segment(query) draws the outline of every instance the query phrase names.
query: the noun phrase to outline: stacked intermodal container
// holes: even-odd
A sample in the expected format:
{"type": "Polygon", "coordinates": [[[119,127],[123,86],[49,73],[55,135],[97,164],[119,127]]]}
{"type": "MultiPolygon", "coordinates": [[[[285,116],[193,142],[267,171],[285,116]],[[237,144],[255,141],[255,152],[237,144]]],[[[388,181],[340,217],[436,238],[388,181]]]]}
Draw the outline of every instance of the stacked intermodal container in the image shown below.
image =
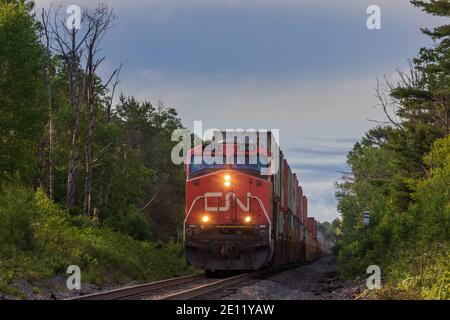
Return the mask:
{"type": "Polygon", "coordinates": [[[297,202],[298,200],[297,207],[297,215],[301,224],[303,224],[303,212],[302,208],[303,204],[303,191],[302,187],[299,186],[298,188],[297,195],[297,202]]]}
{"type": "Polygon", "coordinates": [[[316,240],[317,240],[317,222],[314,218],[310,217],[308,219],[307,227],[308,231],[313,239],[316,240]]]}
{"type": "Polygon", "coordinates": [[[305,227],[307,227],[308,209],[308,200],[306,196],[303,196],[302,205],[302,219],[301,219],[305,227]]]}
{"type": "Polygon", "coordinates": [[[317,238],[316,223],[313,218],[308,219],[308,199],[304,194],[298,176],[293,172],[286,159],[284,153],[279,151],[279,170],[274,175],[272,179],[273,189],[273,218],[276,225],[275,245],[276,257],[279,264],[293,261],[302,257],[309,259],[314,256],[312,247],[317,238]],[[310,252],[304,252],[304,247],[308,247],[310,252]]]}

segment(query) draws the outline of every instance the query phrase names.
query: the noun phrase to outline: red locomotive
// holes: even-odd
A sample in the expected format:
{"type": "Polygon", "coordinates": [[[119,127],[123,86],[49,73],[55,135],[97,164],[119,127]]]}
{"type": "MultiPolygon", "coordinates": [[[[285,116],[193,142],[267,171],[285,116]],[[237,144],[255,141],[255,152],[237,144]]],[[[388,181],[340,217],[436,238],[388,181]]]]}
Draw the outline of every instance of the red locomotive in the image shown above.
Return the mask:
{"type": "Polygon", "coordinates": [[[307,218],[307,199],[299,185],[297,177],[292,172],[281,151],[276,153],[279,163],[278,170],[269,175],[261,175],[261,168],[267,167],[268,159],[274,156],[272,147],[275,142],[271,133],[267,133],[268,147],[260,147],[261,143],[248,141],[241,143],[225,140],[218,144],[214,151],[213,157],[224,161],[208,161],[202,156],[205,146],[200,145],[188,152],[186,190],[186,205],[184,225],[184,237],[187,259],[190,264],[210,272],[228,270],[257,270],[265,266],[285,264],[315,259],[320,253],[321,247],[317,240],[317,224],[314,218],[307,218]]]}

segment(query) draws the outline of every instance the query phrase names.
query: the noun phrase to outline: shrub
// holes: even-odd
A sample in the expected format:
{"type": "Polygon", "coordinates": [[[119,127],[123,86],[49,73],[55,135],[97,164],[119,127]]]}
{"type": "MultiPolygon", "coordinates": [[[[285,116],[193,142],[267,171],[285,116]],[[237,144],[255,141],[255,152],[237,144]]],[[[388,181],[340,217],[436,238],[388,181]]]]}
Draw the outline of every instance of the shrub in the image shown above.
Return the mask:
{"type": "Polygon", "coordinates": [[[127,235],[106,226],[97,226],[84,217],[72,216],[50,200],[42,190],[33,191],[16,185],[11,186],[3,186],[0,195],[0,234],[1,238],[0,253],[0,291],[22,297],[18,290],[12,285],[16,279],[35,280],[44,280],[64,273],[69,265],[78,265],[82,272],[82,281],[96,284],[115,283],[126,283],[130,281],[150,281],[193,273],[193,269],[187,266],[182,245],[173,243],[152,243],[133,239],[147,236],[148,225],[144,223],[143,217],[138,214],[131,214],[123,221],[118,221],[116,225],[121,226],[127,235]]]}
{"type": "Polygon", "coordinates": [[[133,211],[131,208],[128,212],[123,213],[119,213],[112,215],[108,216],[104,222],[105,226],[124,234],[128,235],[138,240],[149,240],[151,237],[151,225],[148,218],[144,214],[137,212],[133,211]]]}
{"type": "Polygon", "coordinates": [[[11,186],[1,185],[0,190],[0,249],[7,250],[13,250],[16,248],[23,250],[28,250],[32,248],[33,244],[34,232],[32,224],[32,221],[34,209],[34,194],[32,190],[20,186],[16,184],[12,184],[11,186]]]}

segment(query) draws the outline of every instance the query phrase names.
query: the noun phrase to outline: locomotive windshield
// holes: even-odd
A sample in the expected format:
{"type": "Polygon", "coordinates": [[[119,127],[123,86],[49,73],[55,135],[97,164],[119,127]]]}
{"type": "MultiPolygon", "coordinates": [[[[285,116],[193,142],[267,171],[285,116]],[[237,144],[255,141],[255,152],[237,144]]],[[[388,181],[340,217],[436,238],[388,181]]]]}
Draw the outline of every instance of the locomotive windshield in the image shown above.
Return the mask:
{"type": "Polygon", "coordinates": [[[190,174],[193,175],[200,174],[204,172],[229,168],[236,170],[252,171],[256,173],[260,173],[261,169],[267,166],[267,159],[261,159],[262,155],[256,156],[249,156],[247,155],[243,156],[234,156],[234,160],[227,163],[225,156],[220,163],[215,163],[214,159],[206,157],[198,156],[192,156],[190,166],[190,174]]]}
{"type": "Polygon", "coordinates": [[[196,174],[203,171],[210,170],[214,170],[223,169],[227,166],[225,164],[226,162],[224,158],[222,162],[223,163],[213,163],[213,159],[207,159],[207,157],[199,156],[192,156],[190,166],[190,173],[192,174],[196,174]]]}
{"type": "Polygon", "coordinates": [[[260,171],[262,167],[266,166],[262,163],[261,158],[261,156],[236,156],[234,160],[235,160],[231,167],[234,169],[239,170],[247,170],[260,171]]]}

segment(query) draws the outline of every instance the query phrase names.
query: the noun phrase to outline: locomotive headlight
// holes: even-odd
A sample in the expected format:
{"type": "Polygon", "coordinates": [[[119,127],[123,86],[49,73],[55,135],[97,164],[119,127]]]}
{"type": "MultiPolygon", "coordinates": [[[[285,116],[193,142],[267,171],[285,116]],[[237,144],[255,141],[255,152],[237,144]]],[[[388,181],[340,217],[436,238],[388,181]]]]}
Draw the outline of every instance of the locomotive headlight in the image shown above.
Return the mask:
{"type": "Polygon", "coordinates": [[[249,216],[245,217],[245,221],[246,223],[250,223],[251,222],[251,218],[252,217],[249,216]]]}
{"type": "Polygon", "coordinates": [[[224,176],[224,186],[226,187],[230,187],[231,185],[231,175],[228,175],[228,174],[224,176]]]}
{"type": "Polygon", "coordinates": [[[205,223],[209,222],[209,216],[205,215],[202,217],[202,221],[205,223]]]}

